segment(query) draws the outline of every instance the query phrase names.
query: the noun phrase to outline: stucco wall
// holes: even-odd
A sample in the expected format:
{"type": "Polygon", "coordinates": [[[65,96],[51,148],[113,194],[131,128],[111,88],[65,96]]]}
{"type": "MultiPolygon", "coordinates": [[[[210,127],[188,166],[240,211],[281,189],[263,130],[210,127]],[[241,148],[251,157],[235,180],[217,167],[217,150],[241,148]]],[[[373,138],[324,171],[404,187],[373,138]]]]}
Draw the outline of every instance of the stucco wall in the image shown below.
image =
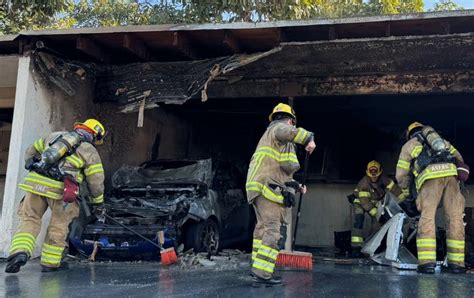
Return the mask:
{"type": "MultiPolygon", "coordinates": [[[[313,184],[308,185],[308,192],[302,203],[302,208],[297,240],[297,245],[304,245],[316,247],[319,246],[334,246],[334,231],[346,231],[351,229],[352,222],[351,207],[347,200],[346,196],[351,193],[355,186],[350,184],[313,184]]],[[[466,197],[466,207],[474,207],[474,186],[468,186],[468,193],[466,197]]],[[[441,207],[437,215],[440,217],[437,221],[441,227],[443,224],[443,211],[441,207]]],[[[366,226],[370,222],[366,220],[366,226]]]]}
{"type": "Polygon", "coordinates": [[[24,164],[23,159],[23,153],[32,142],[46,131],[51,131],[54,127],[53,123],[57,113],[53,112],[54,108],[51,104],[51,94],[42,88],[38,88],[30,71],[30,57],[21,57],[19,61],[18,80],[12,127],[12,136],[10,146],[4,198],[0,228],[0,251],[5,255],[13,232],[18,223],[18,218],[15,216],[18,205],[23,195],[16,187],[17,184],[27,172],[20,165],[24,164]]]}
{"type": "Polygon", "coordinates": [[[297,244],[311,246],[333,246],[334,242],[333,231],[341,231],[350,230],[351,224],[351,212],[350,205],[345,197],[353,191],[355,185],[335,184],[308,184],[308,193],[304,196],[302,204],[299,227],[297,237],[297,244]]]}
{"type": "MultiPolygon", "coordinates": [[[[18,218],[16,212],[19,203],[24,194],[17,189],[17,185],[25,175],[23,155],[26,149],[30,145],[39,137],[57,130],[70,130],[74,123],[92,117],[97,118],[103,122],[109,132],[104,145],[98,148],[106,170],[106,185],[110,186],[110,175],[124,163],[135,165],[151,159],[153,145],[157,135],[161,134],[160,158],[174,158],[185,157],[187,152],[186,139],[188,134],[186,122],[181,121],[176,117],[159,109],[145,112],[144,127],[138,129],[137,124],[138,117],[137,113],[127,114],[117,113],[118,106],[105,103],[99,104],[93,103],[93,82],[85,80],[82,85],[76,89],[77,94],[71,97],[54,87],[49,86],[44,80],[38,78],[30,66],[30,57],[21,57],[19,61],[18,81],[13,120],[9,155],[4,200],[0,225],[0,256],[6,256],[12,236],[18,224],[18,218]]],[[[39,251],[45,233],[44,228],[37,239],[36,256],[39,251]]],[[[49,222],[50,215],[48,210],[43,219],[43,227],[49,222]]]]}

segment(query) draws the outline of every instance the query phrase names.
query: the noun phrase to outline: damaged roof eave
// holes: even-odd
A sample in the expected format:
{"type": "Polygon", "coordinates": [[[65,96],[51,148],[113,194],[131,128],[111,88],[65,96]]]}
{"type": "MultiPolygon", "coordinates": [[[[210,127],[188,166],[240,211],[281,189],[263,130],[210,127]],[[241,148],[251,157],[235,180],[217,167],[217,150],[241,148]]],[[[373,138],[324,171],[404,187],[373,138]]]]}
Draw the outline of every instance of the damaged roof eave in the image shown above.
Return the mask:
{"type": "Polygon", "coordinates": [[[120,111],[124,113],[136,112],[142,109],[149,109],[158,107],[161,104],[182,104],[190,99],[200,95],[202,101],[207,101],[207,87],[209,83],[223,75],[250,64],[281,51],[281,47],[277,47],[269,51],[246,55],[237,55],[200,61],[178,62],[158,62],[129,65],[130,71],[124,71],[124,66],[113,66],[107,68],[107,73],[117,74],[98,80],[98,88],[103,93],[98,97],[105,101],[119,102],[121,106],[120,111]],[[135,80],[135,74],[141,72],[146,79],[135,80]],[[170,89],[169,87],[172,81],[177,82],[179,88],[170,89]],[[197,62],[203,65],[197,68],[196,72],[192,71],[197,62]],[[179,68],[176,73],[167,73],[167,70],[179,68]],[[148,74],[143,74],[143,69],[142,65],[147,65],[146,70],[148,74]],[[141,86],[144,81],[152,83],[141,86]],[[123,92],[118,92],[118,90],[127,90],[123,92]]]}
{"type": "MultiPolygon", "coordinates": [[[[428,71],[432,73],[463,70],[474,68],[474,33],[463,34],[375,38],[283,43],[278,47],[265,52],[246,55],[236,55],[224,58],[199,61],[186,63],[180,62],[181,76],[171,76],[144,89],[132,96],[118,95],[113,88],[98,97],[121,103],[123,112],[136,112],[143,102],[143,92],[151,91],[147,101],[147,108],[155,107],[159,104],[182,104],[192,98],[200,97],[202,101],[206,101],[208,96],[225,98],[228,93],[240,88],[239,97],[252,97],[250,93],[261,87],[258,82],[264,80],[273,82],[278,85],[285,81],[295,81],[307,91],[316,86],[310,81],[316,78],[359,76],[373,76],[422,73],[428,71]],[[175,88],[172,94],[164,92],[168,79],[188,84],[178,93],[175,88]],[[205,63],[190,81],[186,70],[198,62],[205,63]],[[456,55],[446,55],[446,48],[456,55]],[[242,84],[253,84],[252,90],[242,84]]],[[[114,82],[114,88],[136,88],[133,83],[123,80],[119,77],[112,77],[108,79],[114,82]]],[[[167,66],[175,63],[143,63],[156,68],[150,75],[155,75],[167,66]]],[[[131,64],[129,73],[136,73],[131,64]]],[[[167,77],[164,72],[161,77],[167,77]]],[[[266,96],[276,96],[272,93],[266,96]]]]}
{"type": "Polygon", "coordinates": [[[82,34],[130,33],[141,32],[172,31],[188,31],[211,30],[233,30],[256,29],[278,28],[308,26],[366,23],[383,22],[391,22],[415,20],[426,19],[449,18],[462,17],[474,17],[474,9],[468,9],[466,10],[418,13],[355,17],[349,17],[329,19],[326,18],[305,20],[262,22],[255,22],[257,23],[247,22],[224,23],[218,24],[214,23],[200,24],[179,24],[147,25],[124,26],[110,27],[88,28],[78,28],[55,30],[33,30],[21,31],[19,35],[28,36],[59,35],[82,34]]]}
{"type": "Polygon", "coordinates": [[[5,42],[0,40],[0,54],[24,53],[35,49],[38,41],[45,47],[60,54],[68,59],[103,64],[124,64],[157,61],[163,62],[172,61],[184,61],[210,59],[226,56],[255,53],[268,51],[278,46],[283,42],[325,41],[343,39],[361,39],[371,37],[401,36],[443,34],[447,35],[474,31],[474,10],[448,12],[429,12],[425,13],[327,19],[318,19],[249,23],[193,24],[175,24],[66,29],[58,30],[23,31],[18,35],[7,38],[5,42]]]}

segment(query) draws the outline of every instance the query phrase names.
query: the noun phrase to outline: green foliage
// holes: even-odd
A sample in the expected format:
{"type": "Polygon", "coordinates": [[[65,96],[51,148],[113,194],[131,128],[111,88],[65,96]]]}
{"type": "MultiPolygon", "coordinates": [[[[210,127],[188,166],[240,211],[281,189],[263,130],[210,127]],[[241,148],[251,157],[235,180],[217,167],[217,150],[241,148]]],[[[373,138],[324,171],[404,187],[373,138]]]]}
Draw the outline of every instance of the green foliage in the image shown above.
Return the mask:
{"type": "Polygon", "coordinates": [[[366,3],[366,8],[367,14],[373,15],[388,14],[413,13],[416,12],[423,12],[424,4],[423,0],[369,0],[367,4],[366,3]]]}
{"type": "MultiPolygon", "coordinates": [[[[47,28],[56,29],[76,27],[91,27],[156,24],[187,23],[257,22],[284,20],[301,20],[320,17],[329,18],[370,15],[391,14],[422,12],[424,5],[423,0],[219,0],[134,0],[69,0],[65,1],[53,0],[12,0],[8,1],[4,0],[0,7],[0,33],[13,33],[27,29],[42,29],[47,28]]],[[[435,10],[448,10],[461,8],[451,0],[442,0],[436,5],[435,10]]]]}
{"type": "Polygon", "coordinates": [[[0,32],[4,34],[9,34],[18,32],[21,30],[26,30],[49,25],[53,20],[53,16],[57,13],[67,11],[72,7],[73,1],[53,0],[44,1],[40,0],[4,0],[0,2],[0,32]]]}
{"type": "Polygon", "coordinates": [[[132,25],[145,24],[149,23],[150,11],[149,13],[150,5],[141,5],[136,2],[124,1],[92,0],[79,0],[70,13],[70,16],[76,19],[78,27],[92,27],[111,26],[132,25]]]}
{"type": "Polygon", "coordinates": [[[464,9],[463,7],[455,3],[451,0],[440,0],[438,4],[437,2],[432,10],[433,11],[447,11],[460,10],[464,9]]]}

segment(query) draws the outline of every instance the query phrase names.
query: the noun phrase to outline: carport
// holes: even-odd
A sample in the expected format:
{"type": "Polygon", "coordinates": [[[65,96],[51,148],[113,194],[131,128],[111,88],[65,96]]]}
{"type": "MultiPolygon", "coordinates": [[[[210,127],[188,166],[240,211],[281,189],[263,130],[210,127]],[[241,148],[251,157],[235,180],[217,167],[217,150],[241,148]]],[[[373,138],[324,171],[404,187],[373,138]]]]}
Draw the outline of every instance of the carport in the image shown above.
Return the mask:
{"type": "MultiPolygon", "coordinates": [[[[474,143],[468,138],[474,125],[469,119],[474,107],[470,101],[474,88],[474,10],[460,12],[253,24],[149,26],[28,32],[0,41],[0,52],[4,55],[18,55],[19,63],[11,141],[0,230],[0,253],[5,254],[17,219],[14,214],[21,197],[15,186],[24,173],[21,160],[25,148],[42,132],[57,129],[68,129],[77,118],[93,116],[103,119],[111,132],[109,141],[101,151],[108,176],[123,163],[137,164],[152,158],[199,158],[217,156],[231,160],[245,171],[258,139],[266,127],[269,110],[279,101],[291,102],[298,113],[298,124],[315,132],[318,149],[311,161],[310,191],[304,203],[298,244],[310,246],[334,246],[333,232],[351,229],[350,206],[345,197],[363,175],[366,163],[374,158],[381,161],[387,173],[394,174],[396,162],[406,126],[414,120],[431,124],[458,148],[468,163],[473,159],[474,143]]],[[[474,197],[468,195],[465,219],[471,232],[474,197]]]]}

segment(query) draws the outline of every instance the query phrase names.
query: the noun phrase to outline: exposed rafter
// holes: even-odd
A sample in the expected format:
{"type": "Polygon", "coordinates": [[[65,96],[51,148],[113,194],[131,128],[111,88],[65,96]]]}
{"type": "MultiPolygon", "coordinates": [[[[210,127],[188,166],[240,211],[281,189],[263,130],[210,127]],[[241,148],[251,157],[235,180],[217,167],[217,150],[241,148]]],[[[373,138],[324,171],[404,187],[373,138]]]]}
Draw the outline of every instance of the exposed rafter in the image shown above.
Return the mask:
{"type": "Polygon", "coordinates": [[[226,47],[233,53],[241,53],[242,51],[242,47],[240,43],[234,34],[233,34],[228,30],[227,29],[224,33],[224,37],[223,42],[226,47]]]}
{"type": "Polygon", "coordinates": [[[187,34],[183,32],[174,32],[173,35],[173,40],[172,44],[175,49],[183,55],[191,59],[197,59],[200,57],[199,56],[192,46],[192,43],[189,38],[187,34]]]}
{"type": "Polygon", "coordinates": [[[153,56],[152,55],[148,49],[147,45],[140,39],[129,33],[124,35],[123,43],[123,47],[133,54],[137,57],[144,61],[148,61],[153,60],[153,56]]]}
{"type": "Polygon", "coordinates": [[[106,56],[104,52],[100,46],[95,42],[93,40],[83,36],[79,36],[76,40],[76,49],[86,54],[91,57],[100,62],[106,62],[106,56]]]}

